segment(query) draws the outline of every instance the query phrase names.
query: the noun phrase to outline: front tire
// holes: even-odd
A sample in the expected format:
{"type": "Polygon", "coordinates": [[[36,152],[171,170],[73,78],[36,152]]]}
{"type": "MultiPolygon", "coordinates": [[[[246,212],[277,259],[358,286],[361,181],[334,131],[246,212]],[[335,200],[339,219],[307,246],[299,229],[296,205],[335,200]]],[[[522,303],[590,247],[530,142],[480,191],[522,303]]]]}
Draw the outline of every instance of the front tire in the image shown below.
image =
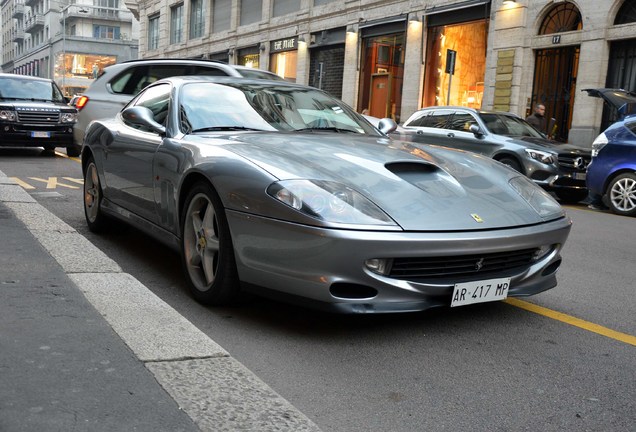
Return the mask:
{"type": "Polygon", "coordinates": [[[189,191],[184,204],[181,217],[181,249],[182,263],[188,279],[190,289],[196,300],[202,303],[212,305],[224,305],[236,301],[239,295],[239,283],[232,241],[226,216],[220,200],[215,192],[209,184],[201,182],[194,185],[189,191]]]}
{"type": "Polygon", "coordinates": [[[509,157],[503,157],[497,160],[499,161],[499,162],[504,164],[518,172],[523,173],[523,170],[519,162],[513,158],[509,157]]]}
{"type": "Polygon", "coordinates": [[[612,212],[620,215],[629,216],[636,216],[636,174],[632,173],[623,173],[614,178],[607,189],[607,204],[612,212]]]}
{"type": "Polygon", "coordinates": [[[108,226],[108,221],[101,208],[103,198],[103,194],[96,165],[93,157],[89,157],[84,173],[84,210],[85,216],[89,230],[96,233],[104,231],[108,226]]]}

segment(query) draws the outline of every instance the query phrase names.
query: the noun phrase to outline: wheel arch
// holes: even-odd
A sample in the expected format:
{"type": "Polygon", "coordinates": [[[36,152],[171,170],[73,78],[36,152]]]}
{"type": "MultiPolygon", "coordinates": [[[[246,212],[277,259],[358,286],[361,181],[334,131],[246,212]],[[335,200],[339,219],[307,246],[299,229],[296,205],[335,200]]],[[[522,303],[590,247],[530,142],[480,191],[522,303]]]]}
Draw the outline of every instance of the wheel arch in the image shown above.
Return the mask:
{"type": "Polygon", "coordinates": [[[611,173],[605,180],[604,184],[603,185],[603,194],[606,195],[608,190],[609,185],[612,183],[615,178],[622,174],[628,173],[635,174],[636,176],[636,167],[632,168],[633,167],[625,167],[611,173]]]}
{"type": "MultiPolygon", "coordinates": [[[[178,229],[179,237],[182,237],[182,216],[183,210],[188,193],[193,186],[194,185],[200,182],[204,182],[210,185],[212,189],[218,196],[218,192],[209,177],[198,171],[192,171],[185,176],[179,188],[178,197],[178,206],[177,211],[178,229]]],[[[222,200],[220,204],[223,204],[222,200]]]]}
{"type": "Polygon", "coordinates": [[[492,156],[493,159],[499,162],[503,159],[508,158],[512,159],[518,164],[521,169],[521,174],[527,175],[526,174],[526,170],[525,166],[523,162],[519,157],[518,155],[513,152],[506,151],[502,151],[502,152],[496,154],[492,156]]]}

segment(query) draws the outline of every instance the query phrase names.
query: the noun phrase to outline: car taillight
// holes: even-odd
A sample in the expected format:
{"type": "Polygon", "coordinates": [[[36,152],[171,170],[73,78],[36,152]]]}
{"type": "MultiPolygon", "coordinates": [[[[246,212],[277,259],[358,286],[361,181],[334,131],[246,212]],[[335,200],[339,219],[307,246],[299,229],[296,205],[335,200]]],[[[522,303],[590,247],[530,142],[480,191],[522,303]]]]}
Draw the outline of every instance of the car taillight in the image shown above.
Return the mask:
{"type": "Polygon", "coordinates": [[[85,106],[89,99],[87,96],[81,96],[76,102],[75,106],[78,111],[79,111],[85,106]]]}

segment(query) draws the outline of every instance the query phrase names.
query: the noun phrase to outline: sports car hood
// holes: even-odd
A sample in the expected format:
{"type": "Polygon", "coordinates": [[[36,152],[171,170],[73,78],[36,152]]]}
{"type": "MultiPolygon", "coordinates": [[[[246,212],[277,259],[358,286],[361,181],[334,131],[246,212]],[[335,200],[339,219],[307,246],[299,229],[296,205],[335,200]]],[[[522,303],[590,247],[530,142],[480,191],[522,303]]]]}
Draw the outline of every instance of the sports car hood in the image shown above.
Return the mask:
{"type": "Polygon", "coordinates": [[[520,174],[485,157],[470,153],[431,146],[417,146],[387,138],[331,133],[313,133],[290,135],[276,133],[234,134],[228,149],[249,160],[280,180],[300,179],[328,180],[342,183],[358,191],[379,206],[406,231],[448,231],[493,229],[542,223],[546,221],[510,186],[509,181],[520,174]]]}

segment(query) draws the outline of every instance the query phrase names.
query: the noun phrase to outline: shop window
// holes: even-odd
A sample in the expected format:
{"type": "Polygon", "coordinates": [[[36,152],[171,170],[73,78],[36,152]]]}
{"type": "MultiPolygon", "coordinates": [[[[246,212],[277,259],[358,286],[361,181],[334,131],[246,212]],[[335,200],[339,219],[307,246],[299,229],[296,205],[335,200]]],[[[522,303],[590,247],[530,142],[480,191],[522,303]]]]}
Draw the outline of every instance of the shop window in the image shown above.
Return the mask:
{"type": "Polygon", "coordinates": [[[282,77],[286,80],[292,82],[296,82],[297,60],[297,51],[288,51],[276,53],[271,55],[270,66],[270,71],[282,77]]]}
{"type": "Polygon", "coordinates": [[[565,2],[553,7],[544,18],[540,27],[539,34],[542,35],[578,30],[582,30],[582,18],[579,10],[573,3],[565,2]]]}
{"type": "Polygon", "coordinates": [[[399,122],[400,117],[404,68],[404,32],[385,35],[366,37],[362,41],[363,51],[361,61],[362,70],[360,82],[358,106],[359,110],[368,109],[370,115],[380,118],[389,117],[399,122]]]}
{"type": "Polygon", "coordinates": [[[625,0],[624,4],[621,7],[616,16],[614,24],[617,25],[629,23],[636,22],[636,0],[625,0]]]}
{"type": "Polygon", "coordinates": [[[422,106],[450,105],[470,107],[480,109],[484,90],[484,80],[486,65],[487,35],[487,20],[480,20],[465,23],[433,27],[429,28],[424,92],[422,106]],[[454,74],[446,73],[448,49],[456,52],[454,74]]]}
{"type": "Polygon", "coordinates": [[[260,56],[258,53],[258,48],[253,49],[245,49],[239,51],[238,64],[253,68],[259,68],[259,64],[260,56]]]}

